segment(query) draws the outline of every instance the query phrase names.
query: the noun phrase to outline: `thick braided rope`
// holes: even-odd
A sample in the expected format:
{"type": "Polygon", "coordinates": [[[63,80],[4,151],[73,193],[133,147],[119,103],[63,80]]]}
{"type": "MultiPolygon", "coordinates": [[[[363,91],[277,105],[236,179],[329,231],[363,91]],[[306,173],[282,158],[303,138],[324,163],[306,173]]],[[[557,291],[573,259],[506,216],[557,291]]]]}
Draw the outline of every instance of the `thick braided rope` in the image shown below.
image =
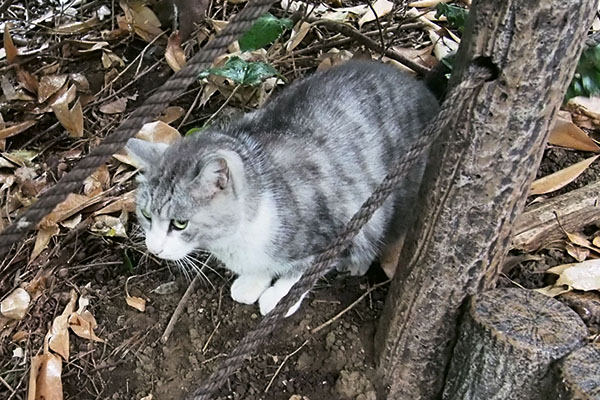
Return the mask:
{"type": "Polygon", "coordinates": [[[257,18],[267,12],[274,0],[252,0],[236,15],[222,31],[191,59],[185,67],[176,73],[126,119],[111,135],[104,139],[102,143],[95,148],[53,187],[46,192],[7,228],[0,233],[0,257],[8,253],[12,245],[22,238],[26,232],[33,228],[60,203],[71,193],[76,191],[82,186],[84,179],[90,175],[125,145],[128,139],[132,137],[142,128],[143,124],[151,120],[161,112],[168,104],[183,93],[191,83],[195,81],[200,72],[210,67],[212,61],[226,50],[227,46],[247,31],[257,18]]]}
{"type": "Polygon", "coordinates": [[[212,400],[214,394],[226,381],[229,376],[240,369],[246,357],[252,355],[266,340],[273,331],[278,328],[287,312],[300,298],[304,293],[312,289],[318,279],[327,273],[336,259],[351,243],[354,238],[393,191],[396,185],[405,177],[405,173],[412,164],[428,149],[448,123],[457,117],[456,111],[464,101],[468,101],[485,80],[492,76],[486,68],[474,66],[470,75],[450,92],[439,113],[423,132],[419,139],[408,152],[401,156],[385,178],[352,218],[334,242],[323,252],[319,254],[300,280],[294,285],[290,291],[276,306],[273,310],[264,317],[256,328],[248,333],[222,363],[189,398],[191,400],[212,400]]]}

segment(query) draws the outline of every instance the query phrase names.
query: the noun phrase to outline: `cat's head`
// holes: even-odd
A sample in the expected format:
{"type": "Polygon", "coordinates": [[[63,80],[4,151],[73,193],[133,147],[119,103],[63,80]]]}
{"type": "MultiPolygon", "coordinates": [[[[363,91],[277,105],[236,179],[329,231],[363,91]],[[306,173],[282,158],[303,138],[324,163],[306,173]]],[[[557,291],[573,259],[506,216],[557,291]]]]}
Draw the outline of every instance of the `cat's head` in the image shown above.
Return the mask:
{"type": "Polygon", "coordinates": [[[183,258],[194,250],[203,249],[210,249],[211,244],[231,236],[237,231],[243,215],[242,196],[244,185],[243,163],[238,154],[230,150],[216,149],[204,149],[198,152],[192,152],[186,147],[182,146],[183,140],[170,145],[149,142],[137,139],[129,139],[126,149],[141,170],[141,174],[138,179],[137,200],[137,215],[146,237],[146,245],[149,251],[161,258],[175,260],[183,258]]]}

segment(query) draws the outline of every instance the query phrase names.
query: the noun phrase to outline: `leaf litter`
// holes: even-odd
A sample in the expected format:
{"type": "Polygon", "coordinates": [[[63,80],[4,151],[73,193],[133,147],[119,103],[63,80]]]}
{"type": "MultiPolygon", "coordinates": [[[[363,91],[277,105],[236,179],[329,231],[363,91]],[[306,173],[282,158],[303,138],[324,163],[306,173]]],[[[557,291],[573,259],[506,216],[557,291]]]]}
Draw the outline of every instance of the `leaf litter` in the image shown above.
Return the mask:
{"type": "MultiPolygon", "coordinates": [[[[165,308],[174,309],[187,283],[158,264],[147,255],[135,224],[134,160],[120,152],[86,180],[82,189],[72,194],[39,224],[37,231],[24,240],[11,263],[0,265],[1,308],[0,337],[9,339],[7,348],[0,351],[0,375],[19,394],[24,394],[29,381],[30,396],[61,399],[65,391],[73,396],[73,373],[85,378],[80,385],[93,398],[119,392],[99,385],[117,366],[96,371],[96,367],[125,360],[135,366],[133,352],[146,358],[143,366],[131,368],[130,383],[139,397],[167,398],[182,389],[169,387],[167,376],[159,372],[191,361],[185,371],[194,382],[200,378],[192,372],[212,369],[222,350],[231,346],[230,340],[251,327],[252,316],[227,298],[227,283],[216,274],[209,275],[219,283],[217,293],[204,288],[200,298],[191,298],[193,330],[184,321],[175,328],[202,352],[187,347],[185,357],[174,358],[176,351],[157,352],[156,348],[139,344],[160,337],[165,308]],[[154,367],[149,373],[168,384],[151,390],[137,381],[135,370],[154,367]],[[28,363],[32,373],[24,381],[11,363],[28,363]],[[139,280],[129,294],[126,276],[139,273],[139,280]],[[160,287],[163,282],[176,282],[167,290],[160,287]],[[101,346],[109,346],[111,355],[106,355],[101,346]],[[221,335],[212,336],[217,326],[221,335]]],[[[59,11],[48,4],[34,5],[27,20],[21,8],[11,6],[11,12],[23,17],[4,24],[4,42],[0,62],[17,64],[1,80],[6,110],[0,120],[0,227],[5,227],[103,139],[138,103],[172,72],[185,65],[187,55],[197,53],[198,45],[224,27],[243,1],[214,4],[190,40],[184,42],[169,29],[171,25],[149,1],[120,2],[114,11],[99,3],[84,9],[69,5],[59,11]]],[[[338,0],[314,6],[301,1],[282,1],[224,56],[217,59],[181,99],[138,133],[138,137],[152,142],[171,143],[192,129],[200,135],[206,124],[229,119],[233,110],[258,108],[283,84],[317,69],[326,69],[355,57],[378,57],[315,23],[319,19],[327,19],[350,25],[378,43],[383,32],[386,45],[429,68],[456,49],[462,35],[460,14],[469,9],[452,1],[422,1],[411,3],[407,15],[420,25],[394,39],[393,34],[405,16],[391,1],[377,0],[371,7],[338,0]],[[297,19],[292,13],[312,10],[310,17],[297,19]]],[[[596,277],[600,238],[594,231],[568,232],[551,262],[570,265],[558,273],[544,264],[553,249],[543,249],[541,255],[527,257],[507,274],[517,282],[544,285],[534,279],[519,281],[528,266],[557,278],[547,291],[597,292],[596,277]]],[[[554,146],[547,151],[598,152],[597,135],[600,119],[597,97],[573,97],[565,107],[568,117],[557,121],[548,142],[554,146]]],[[[365,277],[359,287],[350,280],[332,301],[330,292],[316,290],[315,300],[296,329],[316,323],[350,293],[358,297],[370,282],[365,277]]],[[[574,160],[566,167],[580,165],[540,186],[545,190],[571,187],[583,171],[595,170],[594,158],[586,153],[587,160],[574,160]]],[[[320,369],[309,365],[295,391],[317,390],[311,398],[337,397],[331,389],[322,389],[320,369]]],[[[331,332],[345,348],[361,345],[353,330],[362,323],[347,314],[331,332]]],[[[369,369],[366,362],[356,364],[358,354],[337,356],[333,345],[325,358],[327,362],[362,365],[361,372],[369,369]]],[[[384,292],[377,290],[370,306],[363,305],[360,312],[374,320],[382,308],[384,292]]],[[[274,347],[284,355],[290,353],[288,339],[275,337],[274,347]]],[[[232,381],[245,391],[245,399],[259,396],[247,382],[232,381]]],[[[315,338],[316,347],[307,346],[317,355],[326,345],[315,338]]],[[[281,371],[281,378],[293,382],[294,374],[281,371]]],[[[258,355],[262,363],[273,363],[269,356],[258,355]]],[[[272,387],[271,392],[286,393],[283,387],[272,387]]],[[[260,382],[259,374],[249,378],[260,382]]]]}

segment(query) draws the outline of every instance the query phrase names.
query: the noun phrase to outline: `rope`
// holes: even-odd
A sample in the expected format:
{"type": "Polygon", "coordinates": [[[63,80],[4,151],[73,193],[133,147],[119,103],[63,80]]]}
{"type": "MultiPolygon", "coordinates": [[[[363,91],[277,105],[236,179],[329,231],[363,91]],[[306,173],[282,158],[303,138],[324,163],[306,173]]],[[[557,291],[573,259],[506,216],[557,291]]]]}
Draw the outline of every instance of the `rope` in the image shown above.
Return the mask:
{"type": "Polygon", "coordinates": [[[210,400],[214,398],[214,394],[226,381],[231,375],[242,367],[244,360],[255,352],[268,338],[271,333],[280,326],[286,313],[300,298],[304,293],[312,289],[318,279],[326,274],[331,268],[332,263],[348,246],[377,209],[381,206],[399,182],[405,177],[405,173],[408,169],[431,145],[449,122],[458,117],[456,111],[460,109],[463,102],[471,98],[486,79],[491,78],[491,73],[485,68],[473,65],[467,78],[450,92],[439,113],[423,132],[416,144],[400,158],[374,192],[363,204],[334,242],[324,252],[319,254],[300,280],[294,285],[290,291],[276,306],[273,310],[264,317],[256,328],[248,333],[222,363],[189,398],[191,400],[210,400]]]}
{"type": "Polygon", "coordinates": [[[46,192],[7,228],[0,233],[0,257],[6,255],[14,244],[33,228],[60,203],[66,199],[67,195],[80,189],[85,178],[90,175],[126,144],[127,140],[135,135],[145,123],[151,120],[161,112],[167,105],[183,93],[190,84],[196,80],[199,73],[209,67],[214,59],[226,50],[227,46],[247,31],[257,18],[267,12],[274,0],[253,0],[248,3],[245,8],[232,18],[228,25],[220,32],[198,53],[193,57],[185,67],[176,73],[121,124],[114,133],[107,137],[54,186],[46,192]]]}

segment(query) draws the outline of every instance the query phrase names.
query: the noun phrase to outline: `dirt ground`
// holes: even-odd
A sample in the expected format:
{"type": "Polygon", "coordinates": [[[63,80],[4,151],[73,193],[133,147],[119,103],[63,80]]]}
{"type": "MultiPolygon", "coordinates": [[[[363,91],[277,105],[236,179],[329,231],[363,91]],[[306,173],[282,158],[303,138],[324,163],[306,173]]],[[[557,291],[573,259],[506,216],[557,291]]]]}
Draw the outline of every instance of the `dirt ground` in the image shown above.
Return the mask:
{"type": "MultiPolygon", "coordinates": [[[[96,335],[105,342],[89,341],[71,334],[70,359],[63,364],[62,377],[65,400],[158,400],[181,399],[208,376],[249,330],[256,326],[261,317],[257,306],[234,303],[228,294],[233,276],[213,261],[204,269],[205,275],[189,298],[167,341],[163,343],[161,338],[190,281],[177,268],[143,256],[145,251],[132,214],[126,223],[128,238],[111,237],[93,231],[94,213],[134,188],[134,181],[113,179],[107,199],[86,209],[81,220],[68,229],[64,225],[35,260],[29,259],[36,237],[33,233],[0,266],[0,296],[31,282],[41,282],[25,318],[17,323],[0,324],[0,400],[22,400],[26,398],[30,357],[43,351],[45,337],[52,323],[69,302],[72,290],[89,300],[88,308],[97,322],[96,335]],[[145,312],[140,312],[126,303],[125,293],[147,300],[145,312]],[[15,340],[17,332],[27,332],[15,340]]],[[[376,400],[374,334],[387,291],[386,283],[370,290],[387,279],[380,268],[375,264],[365,277],[351,277],[334,273],[323,279],[304,301],[300,310],[286,321],[269,342],[238,371],[220,391],[218,399],[314,400],[329,399],[376,400]]],[[[107,71],[94,53],[55,54],[59,44],[32,60],[32,73],[55,62],[60,62],[59,73],[83,73],[89,82],[88,106],[85,110],[86,132],[82,138],[72,138],[51,117],[41,117],[34,131],[22,133],[6,141],[6,152],[21,149],[35,149],[34,177],[7,192],[0,205],[8,210],[9,195],[18,194],[24,206],[23,191],[33,198],[58,179],[103,138],[116,127],[126,113],[115,115],[98,113],[97,106],[119,97],[128,97],[128,112],[141,102],[172,74],[163,57],[164,50],[155,51],[138,38],[128,37],[110,43],[112,51],[124,60],[139,60],[140,66],[124,73],[111,89],[96,96],[105,87],[107,71]],[[43,189],[33,185],[43,175],[43,189]]],[[[290,81],[313,71],[327,59],[327,48],[313,51],[311,45],[340,41],[340,33],[321,30],[317,36],[308,35],[293,61],[274,51],[268,55],[270,62],[290,81]]],[[[499,284],[536,288],[549,283],[544,271],[550,267],[574,260],[562,248],[540,250],[538,260],[516,263],[504,271],[499,284]]],[[[181,132],[204,123],[216,113],[225,114],[253,108],[254,94],[244,91],[242,97],[234,97],[231,91],[223,90],[191,113],[181,132]]],[[[538,175],[543,176],[588,157],[588,153],[552,148],[547,151],[538,175]]],[[[390,46],[422,49],[430,44],[422,26],[398,31],[390,46]]],[[[564,193],[599,179],[600,169],[596,164],[584,172],[578,179],[554,194],[564,193]]],[[[195,86],[174,104],[188,111],[198,99],[199,88],[195,86]]],[[[346,43],[339,48],[359,57],[377,56],[356,43],[346,43]]],[[[131,172],[113,158],[107,165],[112,178],[131,172]]],[[[2,108],[4,118],[34,112],[25,108],[2,108]]],[[[213,7],[208,10],[215,19],[226,20],[233,12],[213,7]]],[[[600,314],[590,316],[577,308],[595,334],[600,314]]],[[[370,23],[361,30],[377,37],[377,28],[370,23]]],[[[0,222],[6,226],[15,215],[1,215],[0,222]]],[[[45,5],[36,3],[31,12],[43,13],[45,5]]],[[[399,9],[389,21],[403,22],[399,9]]],[[[596,292],[588,302],[600,303],[596,292]]],[[[84,40],[77,32],[71,39],[84,40]]],[[[0,172],[13,173],[0,166],[0,172]]],[[[341,2],[348,6],[360,2],[341,2]]],[[[214,28],[205,23],[207,32],[214,28]]],[[[598,229],[592,225],[590,235],[598,229]]],[[[18,214],[20,205],[12,210],[18,214]]]]}

